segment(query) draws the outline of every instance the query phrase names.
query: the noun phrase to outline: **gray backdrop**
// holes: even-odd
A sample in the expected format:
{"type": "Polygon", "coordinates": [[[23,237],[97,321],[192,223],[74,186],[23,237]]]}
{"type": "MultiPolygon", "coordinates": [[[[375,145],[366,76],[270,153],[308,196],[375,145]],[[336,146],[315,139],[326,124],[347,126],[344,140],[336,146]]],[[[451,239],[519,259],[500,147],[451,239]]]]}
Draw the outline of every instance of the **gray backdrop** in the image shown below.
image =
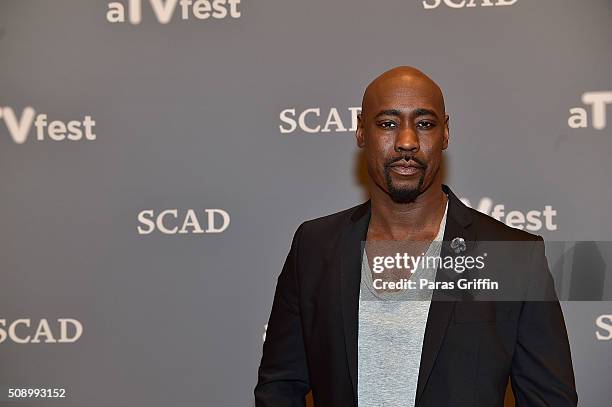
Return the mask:
{"type": "MultiPolygon", "coordinates": [[[[168,0],[142,0],[140,19],[136,12],[138,1],[2,0],[0,8],[0,405],[126,406],[251,406],[265,325],[269,315],[275,284],[296,227],[303,221],[356,205],[366,199],[353,133],[350,107],[359,107],[364,86],[379,73],[396,65],[413,64],[437,80],[445,93],[452,139],[446,157],[446,183],[475,207],[504,205],[504,220],[556,241],[610,240],[611,123],[601,124],[607,101],[612,101],[611,67],[612,2],[608,0],[378,1],[240,1],[196,4],[197,10],[168,0]],[[8,388],[66,388],[66,399],[7,401],[8,388]],[[153,223],[167,209],[161,228],[182,228],[186,233],[165,233],[153,223]],[[124,7],[125,21],[113,23],[124,7]],[[536,222],[519,221],[529,213],[536,222]]],[[[612,364],[612,302],[564,302],[581,406],[609,406],[609,369],[612,364]]],[[[605,280],[606,262],[598,266],[605,280]]]]}

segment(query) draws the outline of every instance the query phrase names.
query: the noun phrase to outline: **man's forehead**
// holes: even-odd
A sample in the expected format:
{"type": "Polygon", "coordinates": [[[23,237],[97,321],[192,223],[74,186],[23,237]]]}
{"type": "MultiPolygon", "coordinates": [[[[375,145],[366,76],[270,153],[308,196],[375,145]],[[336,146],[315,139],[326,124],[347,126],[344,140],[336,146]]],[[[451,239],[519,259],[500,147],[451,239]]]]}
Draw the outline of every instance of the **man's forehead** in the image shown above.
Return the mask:
{"type": "Polygon", "coordinates": [[[416,74],[411,73],[405,74],[382,76],[378,78],[368,86],[365,92],[362,107],[364,111],[368,111],[368,114],[376,114],[381,110],[395,109],[408,112],[415,109],[423,108],[437,111],[441,114],[444,114],[444,103],[442,94],[438,86],[430,79],[422,74],[416,74]]]}
{"type": "Polygon", "coordinates": [[[373,95],[370,101],[368,101],[366,109],[375,114],[380,110],[385,110],[394,109],[402,112],[409,113],[414,110],[422,108],[439,111],[443,114],[443,107],[440,99],[435,97],[431,92],[425,93],[412,90],[394,89],[393,91],[373,95]]]}
{"type": "Polygon", "coordinates": [[[394,97],[385,95],[370,103],[368,103],[362,113],[367,116],[372,117],[381,115],[404,116],[409,117],[413,116],[432,115],[438,118],[442,118],[445,114],[442,103],[437,103],[430,97],[425,98],[418,95],[414,96],[408,95],[401,97],[394,97]]]}

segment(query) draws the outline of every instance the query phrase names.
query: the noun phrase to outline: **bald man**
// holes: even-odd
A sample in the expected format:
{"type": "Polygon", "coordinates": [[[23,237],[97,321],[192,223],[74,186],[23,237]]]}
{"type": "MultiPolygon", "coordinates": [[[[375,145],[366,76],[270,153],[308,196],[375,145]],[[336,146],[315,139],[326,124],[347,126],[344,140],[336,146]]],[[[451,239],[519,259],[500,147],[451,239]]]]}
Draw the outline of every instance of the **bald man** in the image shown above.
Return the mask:
{"type": "Polygon", "coordinates": [[[365,89],[356,134],[357,146],[363,149],[367,165],[370,200],[341,212],[302,223],[297,230],[278,281],[266,335],[255,393],[256,407],[304,406],[306,393],[312,391],[315,407],[362,406],[503,406],[506,387],[509,380],[518,406],[577,406],[577,402],[571,358],[564,320],[547,266],[541,237],[517,230],[465,206],[442,181],[441,162],[449,141],[449,117],[446,113],[442,91],[428,76],[413,67],[398,67],[381,74],[365,89]],[[536,285],[547,297],[519,297],[515,291],[503,301],[476,301],[476,290],[458,288],[458,270],[439,265],[402,267],[397,256],[452,259],[481,252],[484,247],[497,254],[487,268],[514,281],[526,282],[529,294],[536,285]],[[491,242],[519,242],[520,249],[495,250],[491,242]]]}

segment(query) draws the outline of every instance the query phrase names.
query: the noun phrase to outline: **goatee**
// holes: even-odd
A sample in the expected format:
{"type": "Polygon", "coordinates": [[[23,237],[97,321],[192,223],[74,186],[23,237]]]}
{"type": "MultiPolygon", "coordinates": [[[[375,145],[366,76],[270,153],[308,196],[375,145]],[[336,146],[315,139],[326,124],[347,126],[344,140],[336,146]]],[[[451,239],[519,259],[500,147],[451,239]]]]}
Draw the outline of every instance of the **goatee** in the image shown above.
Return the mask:
{"type": "Polygon", "coordinates": [[[414,157],[402,157],[399,159],[394,159],[387,162],[384,168],[385,179],[390,197],[396,203],[406,204],[413,202],[420,195],[424,181],[426,165],[419,160],[415,160],[414,157]],[[403,158],[408,162],[412,159],[412,160],[421,166],[421,174],[419,178],[418,185],[415,187],[410,187],[398,188],[394,185],[391,173],[391,164],[402,160],[403,158]]]}

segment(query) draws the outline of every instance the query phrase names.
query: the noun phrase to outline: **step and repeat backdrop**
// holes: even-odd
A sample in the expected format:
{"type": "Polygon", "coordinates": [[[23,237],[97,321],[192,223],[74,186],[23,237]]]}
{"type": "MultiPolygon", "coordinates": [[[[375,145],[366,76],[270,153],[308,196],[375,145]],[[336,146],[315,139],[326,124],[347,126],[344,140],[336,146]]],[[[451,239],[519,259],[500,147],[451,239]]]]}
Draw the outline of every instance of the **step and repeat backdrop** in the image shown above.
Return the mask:
{"type": "MultiPolygon", "coordinates": [[[[353,137],[363,89],[378,74],[396,65],[413,65],[431,76],[444,89],[452,134],[445,158],[445,181],[467,204],[510,225],[539,234],[549,241],[586,242],[580,256],[574,256],[573,277],[597,275],[597,285],[612,285],[608,257],[597,254],[597,242],[612,240],[612,192],[610,186],[612,142],[612,3],[608,0],[341,0],[120,0],[1,0],[0,9],[0,406],[254,406],[253,391],[275,285],[295,230],[300,222],[351,207],[367,199],[363,165],[353,137]],[[54,398],[9,398],[27,388],[47,389],[54,398]],[[596,260],[582,268],[579,257],[596,260]]],[[[612,303],[592,296],[562,302],[570,337],[581,407],[609,406],[610,369],[612,365],[612,303]]]]}

